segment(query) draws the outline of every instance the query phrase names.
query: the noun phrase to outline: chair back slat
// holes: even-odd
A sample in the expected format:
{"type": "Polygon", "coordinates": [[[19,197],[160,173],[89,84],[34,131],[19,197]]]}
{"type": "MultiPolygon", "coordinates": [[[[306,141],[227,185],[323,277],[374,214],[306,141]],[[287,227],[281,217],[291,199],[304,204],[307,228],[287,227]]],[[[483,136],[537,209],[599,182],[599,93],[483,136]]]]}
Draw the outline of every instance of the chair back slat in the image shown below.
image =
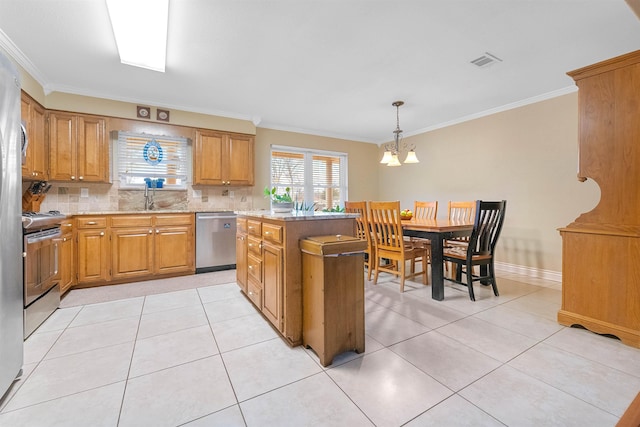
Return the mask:
{"type": "Polygon", "coordinates": [[[448,206],[448,218],[451,220],[470,223],[474,221],[476,210],[476,201],[449,201],[448,206]]]}
{"type": "Polygon", "coordinates": [[[493,255],[497,241],[503,225],[506,206],[506,201],[492,202],[477,200],[476,213],[473,230],[469,239],[469,247],[468,256],[477,255],[493,255]]]}
{"type": "Polygon", "coordinates": [[[414,201],[414,210],[413,214],[414,218],[419,219],[427,219],[434,220],[437,218],[438,202],[436,201],[414,201]]]}
{"type": "Polygon", "coordinates": [[[370,201],[369,216],[371,222],[373,233],[373,238],[377,247],[384,250],[395,251],[402,253],[404,250],[404,242],[400,220],[400,201],[388,202],[380,202],[370,201]]]}
{"type": "Polygon", "coordinates": [[[360,215],[356,220],[357,233],[357,237],[368,241],[368,243],[371,243],[371,237],[368,231],[369,230],[366,205],[366,201],[345,201],[345,212],[350,213],[356,213],[360,215]]]}

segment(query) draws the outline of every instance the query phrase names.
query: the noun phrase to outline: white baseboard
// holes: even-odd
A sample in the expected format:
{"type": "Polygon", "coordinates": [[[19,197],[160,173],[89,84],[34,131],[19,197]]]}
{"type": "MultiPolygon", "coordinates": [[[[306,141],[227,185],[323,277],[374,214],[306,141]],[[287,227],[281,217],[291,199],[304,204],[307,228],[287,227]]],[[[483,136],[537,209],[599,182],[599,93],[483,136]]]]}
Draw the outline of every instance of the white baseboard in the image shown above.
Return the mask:
{"type": "Polygon", "coordinates": [[[520,274],[524,276],[538,278],[562,283],[562,276],[561,272],[546,270],[525,266],[500,262],[495,262],[495,268],[500,271],[505,272],[520,274]]]}

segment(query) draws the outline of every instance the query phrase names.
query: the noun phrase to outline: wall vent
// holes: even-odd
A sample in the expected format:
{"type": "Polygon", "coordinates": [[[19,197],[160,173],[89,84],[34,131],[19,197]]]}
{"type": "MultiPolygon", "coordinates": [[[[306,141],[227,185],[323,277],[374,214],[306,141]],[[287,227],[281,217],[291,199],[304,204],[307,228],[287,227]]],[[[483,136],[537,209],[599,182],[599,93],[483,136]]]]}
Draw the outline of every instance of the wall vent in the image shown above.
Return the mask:
{"type": "Polygon", "coordinates": [[[502,62],[502,60],[494,55],[491,54],[487,52],[486,51],[483,55],[469,62],[481,68],[483,68],[487,67],[496,62],[502,62]]]}

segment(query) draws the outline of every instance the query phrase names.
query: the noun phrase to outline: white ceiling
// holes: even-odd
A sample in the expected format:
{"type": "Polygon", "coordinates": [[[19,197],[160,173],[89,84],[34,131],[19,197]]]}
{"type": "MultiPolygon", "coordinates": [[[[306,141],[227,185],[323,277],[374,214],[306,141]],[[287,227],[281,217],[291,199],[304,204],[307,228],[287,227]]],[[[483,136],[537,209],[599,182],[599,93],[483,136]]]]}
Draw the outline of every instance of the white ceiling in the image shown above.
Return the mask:
{"type": "Polygon", "coordinates": [[[396,123],[394,100],[406,101],[400,109],[400,127],[409,135],[506,108],[576,90],[566,72],[640,48],[640,21],[623,0],[171,0],[166,73],[160,73],[120,64],[104,0],[0,0],[0,44],[50,92],[57,91],[251,120],[259,126],[379,143],[391,140],[396,123]],[[481,69],[469,62],[488,51],[503,61],[481,69]]]}

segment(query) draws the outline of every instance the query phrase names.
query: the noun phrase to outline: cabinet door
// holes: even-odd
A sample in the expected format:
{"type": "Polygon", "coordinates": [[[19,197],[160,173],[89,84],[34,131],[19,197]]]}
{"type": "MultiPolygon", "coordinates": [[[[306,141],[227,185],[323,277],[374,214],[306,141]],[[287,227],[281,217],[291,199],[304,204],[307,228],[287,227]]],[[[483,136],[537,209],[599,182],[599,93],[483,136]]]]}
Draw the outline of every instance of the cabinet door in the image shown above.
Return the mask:
{"type": "Polygon", "coordinates": [[[254,185],[254,137],[246,135],[230,135],[228,139],[223,157],[227,159],[223,164],[226,168],[223,172],[223,177],[227,185],[254,185]]]}
{"type": "Polygon", "coordinates": [[[90,116],[77,116],[77,123],[78,132],[77,139],[77,180],[87,182],[109,182],[109,161],[108,144],[106,140],[106,125],[104,119],[90,116]]]}
{"type": "Polygon", "coordinates": [[[154,240],[153,229],[149,227],[142,227],[138,228],[131,228],[113,229],[111,233],[111,240],[112,246],[111,255],[112,279],[116,280],[121,279],[131,279],[142,276],[147,276],[153,274],[153,244],[154,240]]]}
{"type": "Polygon", "coordinates": [[[45,135],[45,109],[34,102],[31,103],[31,114],[30,133],[29,137],[30,143],[29,150],[32,157],[31,162],[32,171],[39,180],[47,180],[48,158],[49,155],[47,147],[47,143],[45,135]]]}
{"type": "Polygon", "coordinates": [[[155,255],[155,272],[159,274],[171,273],[190,272],[194,271],[193,226],[173,226],[171,227],[156,227],[154,247],[155,255]]]}
{"type": "Polygon", "coordinates": [[[197,131],[194,153],[194,184],[209,185],[223,185],[223,163],[222,154],[226,136],[222,133],[205,131],[197,131]]]}
{"type": "Polygon", "coordinates": [[[76,116],[69,114],[56,112],[49,115],[49,155],[50,179],[54,180],[71,181],[76,181],[76,160],[77,156],[76,147],[76,116]]]}
{"type": "Polygon", "coordinates": [[[283,273],[283,249],[278,247],[267,244],[263,244],[263,287],[262,291],[263,295],[263,303],[262,312],[265,316],[279,331],[283,332],[282,313],[283,273]]]}
{"type": "Polygon", "coordinates": [[[58,241],[59,260],[58,271],[59,285],[61,294],[63,294],[73,286],[74,282],[74,271],[73,242],[72,233],[66,233],[58,241]]]}
{"type": "Polygon", "coordinates": [[[77,256],[78,276],[77,280],[79,284],[93,283],[97,284],[109,281],[109,262],[110,262],[108,238],[104,229],[85,229],[77,231],[77,256]]]}
{"type": "Polygon", "coordinates": [[[238,233],[236,237],[236,272],[237,282],[240,287],[245,294],[247,294],[247,282],[248,278],[247,263],[247,235],[243,233],[238,233]]]}
{"type": "Polygon", "coordinates": [[[33,179],[33,157],[31,147],[31,130],[30,126],[31,114],[31,106],[30,99],[23,94],[21,100],[21,120],[24,122],[27,133],[29,140],[29,144],[26,155],[26,159],[22,166],[22,178],[33,179]]]}

